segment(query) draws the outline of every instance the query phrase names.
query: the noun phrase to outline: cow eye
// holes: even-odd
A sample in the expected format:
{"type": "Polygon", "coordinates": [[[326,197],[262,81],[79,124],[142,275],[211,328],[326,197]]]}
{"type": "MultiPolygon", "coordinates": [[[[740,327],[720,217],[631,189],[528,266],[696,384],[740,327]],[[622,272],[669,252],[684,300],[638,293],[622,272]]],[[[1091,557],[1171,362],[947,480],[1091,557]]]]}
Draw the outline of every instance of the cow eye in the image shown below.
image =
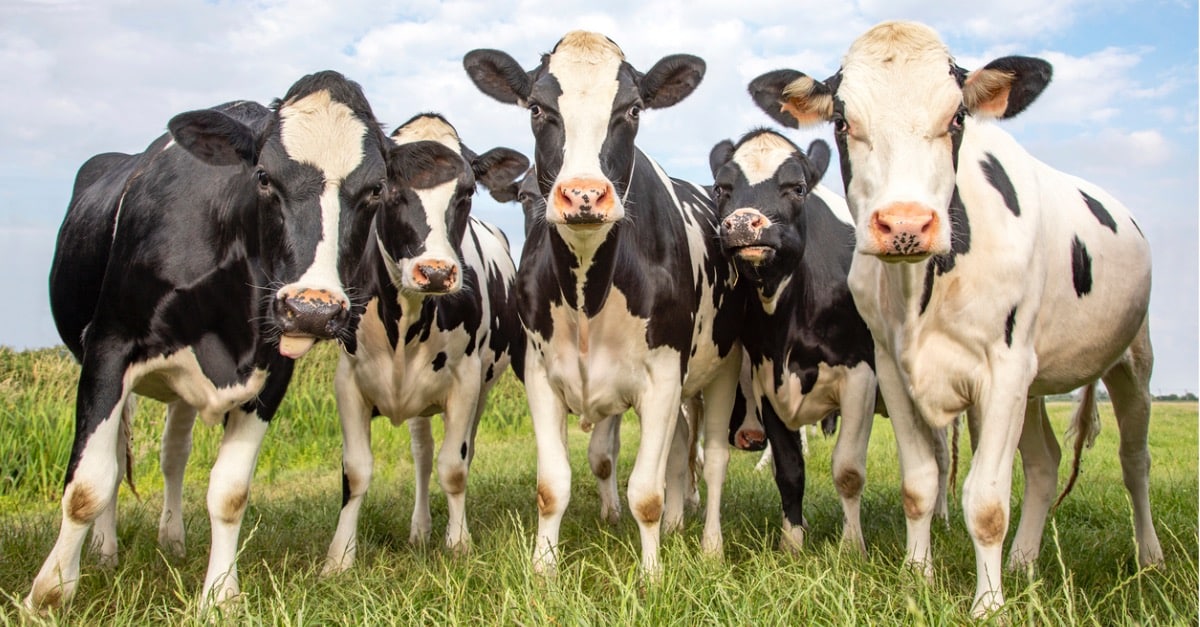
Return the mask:
{"type": "Polygon", "coordinates": [[[833,119],[834,132],[838,134],[846,134],[849,130],[849,124],[844,117],[838,116],[833,119]]]}
{"type": "Polygon", "coordinates": [[[629,108],[628,112],[628,116],[633,120],[638,120],[640,116],[641,107],[637,105],[634,105],[629,108]]]}
{"type": "Polygon", "coordinates": [[[536,104],[531,104],[528,109],[532,117],[536,118],[541,116],[543,112],[542,108],[536,104]]]}
{"type": "Polygon", "coordinates": [[[379,182],[371,191],[371,199],[376,200],[382,196],[385,189],[385,185],[383,182],[379,182]]]}
{"type": "Polygon", "coordinates": [[[952,119],[950,129],[956,131],[962,130],[967,112],[964,108],[960,108],[952,119]]]}
{"type": "Polygon", "coordinates": [[[727,198],[729,194],[729,188],[723,185],[716,185],[713,189],[713,199],[715,203],[719,204],[727,198]]]}
{"type": "Polygon", "coordinates": [[[256,173],[257,180],[259,185],[263,187],[269,187],[270,183],[270,177],[265,171],[260,169],[256,173]]]}
{"type": "Polygon", "coordinates": [[[789,193],[799,198],[802,198],[807,195],[808,189],[805,183],[801,183],[790,186],[789,193]]]}

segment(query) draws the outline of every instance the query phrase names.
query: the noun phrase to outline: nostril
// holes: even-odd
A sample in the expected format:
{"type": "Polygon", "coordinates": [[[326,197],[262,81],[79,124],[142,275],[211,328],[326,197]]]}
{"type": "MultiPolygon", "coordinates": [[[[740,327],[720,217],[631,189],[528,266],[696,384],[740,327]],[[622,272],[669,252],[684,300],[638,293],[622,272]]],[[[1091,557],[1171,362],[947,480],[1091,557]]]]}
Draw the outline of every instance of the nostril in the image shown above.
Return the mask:
{"type": "Polygon", "coordinates": [[[890,225],[880,214],[876,213],[873,220],[873,228],[879,232],[886,235],[891,233],[892,229],[890,225]]]}
{"type": "Polygon", "coordinates": [[[764,216],[754,216],[751,221],[751,227],[755,229],[760,229],[764,227],[766,223],[764,216]]]}

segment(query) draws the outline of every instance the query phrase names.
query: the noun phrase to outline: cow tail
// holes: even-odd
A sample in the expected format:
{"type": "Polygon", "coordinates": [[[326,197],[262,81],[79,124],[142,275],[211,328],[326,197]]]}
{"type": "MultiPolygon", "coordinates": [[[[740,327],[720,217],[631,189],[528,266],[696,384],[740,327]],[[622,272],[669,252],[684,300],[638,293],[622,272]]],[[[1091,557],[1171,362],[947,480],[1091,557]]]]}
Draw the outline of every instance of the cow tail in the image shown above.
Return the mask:
{"type": "Polygon", "coordinates": [[[1080,400],[1067,431],[1067,438],[1074,434],[1074,442],[1073,446],[1074,456],[1071,468],[1071,472],[1066,485],[1053,506],[1055,510],[1063,500],[1072,490],[1079,474],[1081,457],[1083,449],[1092,447],[1100,430],[1100,424],[1096,399],[1096,383],[1092,382],[1083,389],[1080,400]]]}
{"type": "Polygon", "coordinates": [[[957,470],[959,455],[959,443],[962,414],[958,414],[952,422],[951,435],[951,456],[948,480],[947,483],[949,495],[956,495],[957,474],[957,470]]]}

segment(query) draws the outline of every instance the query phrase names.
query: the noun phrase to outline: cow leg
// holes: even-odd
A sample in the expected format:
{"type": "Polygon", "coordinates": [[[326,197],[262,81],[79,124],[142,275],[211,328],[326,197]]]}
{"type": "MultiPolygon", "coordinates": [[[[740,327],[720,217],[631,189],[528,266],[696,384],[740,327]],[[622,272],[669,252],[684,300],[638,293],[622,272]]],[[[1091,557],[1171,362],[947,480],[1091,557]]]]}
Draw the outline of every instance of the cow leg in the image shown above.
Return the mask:
{"type": "Polygon", "coordinates": [[[469,376],[463,378],[461,387],[449,392],[446,410],[443,415],[445,426],[444,438],[438,456],[438,475],[440,484],[447,499],[448,516],[445,542],[448,549],[460,555],[470,550],[471,538],[466,518],[466,493],[468,484],[471,435],[475,421],[479,415],[477,408],[480,399],[478,395],[479,379],[472,381],[469,376]]]}
{"type": "Polygon", "coordinates": [[[934,449],[938,472],[938,480],[937,495],[934,508],[934,514],[948,526],[949,522],[948,499],[948,483],[951,460],[950,449],[947,438],[950,427],[932,430],[934,449]]]}
{"type": "Polygon", "coordinates": [[[896,439],[901,478],[902,503],[906,519],[906,562],[914,566],[927,577],[932,577],[930,529],[938,491],[938,469],[933,432],[918,413],[892,358],[887,352],[878,348],[875,352],[880,391],[888,408],[896,439]]]}
{"type": "Polygon", "coordinates": [[[977,588],[972,607],[972,614],[982,618],[1004,604],[1001,576],[1002,551],[1009,520],[1013,461],[1023,428],[1028,389],[1032,375],[1036,370],[1035,356],[1013,352],[994,354],[991,380],[982,391],[980,399],[981,418],[978,446],[963,486],[962,504],[964,516],[975,547],[977,570],[977,588]]]}
{"type": "Polygon", "coordinates": [[[621,508],[618,491],[617,470],[620,442],[620,415],[615,415],[604,419],[596,425],[589,440],[588,455],[589,464],[597,483],[597,488],[600,499],[600,518],[616,525],[620,520],[621,508]]]}
{"type": "Polygon", "coordinates": [[[160,466],[164,479],[163,506],[159,525],[158,544],[168,554],[178,557],[185,556],[185,538],[182,498],[184,474],[192,447],[193,426],[197,414],[196,410],[184,401],[176,401],[168,404],[160,454],[160,466]]]}
{"type": "Polygon", "coordinates": [[[680,373],[677,360],[674,365],[660,361],[648,369],[650,378],[636,407],[641,426],[641,438],[634,465],[629,478],[627,493],[630,509],[639,527],[642,551],[641,560],[643,571],[652,577],[657,577],[660,572],[659,555],[660,536],[663,513],[667,464],[681,403],[680,373]]]}
{"type": "Polygon", "coordinates": [[[569,502],[571,473],[566,438],[566,406],[552,388],[543,362],[535,356],[539,354],[531,342],[527,342],[525,380],[526,392],[535,434],[537,453],[537,492],[538,526],[532,563],[535,573],[553,576],[556,572],[556,555],[561,519],[569,502]]]}
{"type": "Polygon", "coordinates": [[[1102,377],[1111,398],[1119,429],[1120,441],[1119,452],[1124,483],[1129,494],[1133,511],[1139,563],[1142,567],[1160,564],[1163,560],[1163,553],[1152,518],[1149,499],[1149,475],[1151,461],[1147,443],[1152,399],[1149,389],[1149,381],[1153,365],[1153,356],[1147,323],[1143,323],[1142,327],[1124,356],[1102,377]]]}
{"type": "Polygon", "coordinates": [[[832,455],[832,465],[834,484],[841,500],[844,517],[842,544],[854,548],[864,556],[866,552],[860,517],[861,496],[866,477],[866,464],[870,434],[873,426],[876,389],[876,378],[867,366],[863,365],[852,372],[843,389],[840,401],[842,423],[832,455]]]}
{"type": "Polygon", "coordinates": [[[693,397],[685,403],[684,408],[687,419],[687,468],[685,506],[688,510],[697,510],[701,504],[701,499],[699,491],[699,478],[703,470],[704,460],[703,444],[701,438],[704,404],[700,397],[693,397]]]}
{"type": "Polygon", "coordinates": [[[738,388],[735,394],[735,400],[731,413],[729,433],[729,445],[744,450],[754,451],[763,449],[767,444],[766,433],[757,407],[750,401],[758,396],[754,390],[752,382],[752,372],[748,358],[743,355],[743,365],[740,371],[738,388]]]}
{"type": "Polygon", "coordinates": [[[805,461],[797,432],[790,429],[781,421],[772,405],[764,399],[760,402],[761,408],[760,413],[773,456],[775,472],[774,477],[781,500],[783,516],[780,550],[788,552],[799,552],[803,547],[805,534],[808,526],[803,516],[803,499],[805,487],[805,461]]]}
{"type": "Polygon", "coordinates": [[[249,496],[249,488],[259,451],[269,423],[254,411],[248,412],[238,408],[227,413],[223,437],[210,476],[207,499],[212,539],[208,567],[201,595],[201,606],[206,607],[233,599],[239,594],[236,561],[240,528],[249,496]]]}
{"type": "Polygon", "coordinates": [[[430,484],[432,472],[434,444],[431,426],[431,418],[427,416],[411,417],[407,422],[410,433],[410,447],[414,468],[414,502],[410,525],[409,544],[414,545],[425,545],[431,536],[432,525],[430,505],[430,484]]]}
{"type": "Polygon", "coordinates": [[[729,457],[729,445],[719,434],[728,433],[730,417],[738,387],[738,374],[741,366],[742,352],[737,350],[725,363],[703,390],[704,428],[704,453],[703,472],[706,486],[705,507],[705,522],[702,540],[702,549],[705,554],[719,558],[723,556],[723,541],[721,528],[720,513],[723,485],[726,476],[729,457]]]}
{"type": "Polygon", "coordinates": [[[773,452],[768,442],[754,468],[755,471],[760,471],[766,468],[770,468],[774,473],[773,456],[773,452]]]}
{"type": "MultiPolygon", "coordinates": [[[[59,607],[69,602],[77,589],[80,567],[80,557],[88,531],[97,517],[110,505],[121,477],[117,449],[120,445],[122,414],[128,390],[123,388],[124,360],[117,358],[89,359],[85,356],[77,393],[75,435],[61,502],[63,515],[58,538],[34,580],[29,594],[23,601],[28,609],[40,611],[50,607],[59,607]]],[[[98,346],[93,353],[104,353],[98,346]]]]}
{"type": "Polygon", "coordinates": [[[102,510],[94,522],[92,529],[92,548],[98,555],[100,566],[113,569],[118,563],[117,518],[117,504],[120,484],[128,470],[132,418],[136,409],[136,397],[131,393],[126,398],[122,407],[120,432],[116,449],[118,472],[118,478],[107,507],[102,510]]]}
{"type": "Polygon", "coordinates": [[[667,459],[666,479],[664,486],[664,508],[662,520],[662,529],[666,532],[672,532],[681,529],[683,524],[684,504],[685,494],[693,487],[689,477],[689,416],[680,406],[667,459]]]}
{"type": "Polygon", "coordinates": [[[354,381],[348,360],[342,358],[339,362],[335,378],[335,392],[343,439],[342,472],[342,503],[335,532],[328,548],[322,576],[340,573],[351,567],[355,561],[357,548],[357,525],[361,507],[373,474],[373,454],[371,448],[371,406],[354,381]]]}
{"type": "Polygon", "coordinates": [[[1047,516],[1054,501],[1057,488],[1058,468],[1061,458],[1061,450],[1046,414],[1044,397],[1028,398],[1025,410],[1024,423],[1018,446],[1021,455],[1025,484],[1020,521],[1009,552],[1008,563],[1009,570],[1020,570],[1036,562],[1040,551],[1040,544],[1047,516]]]}

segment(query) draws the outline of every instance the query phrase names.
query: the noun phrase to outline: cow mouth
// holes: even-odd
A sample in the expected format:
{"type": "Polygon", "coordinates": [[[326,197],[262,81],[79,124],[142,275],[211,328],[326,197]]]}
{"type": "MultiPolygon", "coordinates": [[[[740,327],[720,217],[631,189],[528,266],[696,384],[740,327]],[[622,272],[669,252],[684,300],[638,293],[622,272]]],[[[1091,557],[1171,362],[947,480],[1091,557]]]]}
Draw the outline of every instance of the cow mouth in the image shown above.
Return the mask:
{"type": "Polygon", "coordinates": [[[752,244],[743,246],[729,247],[725,250],[732,256],[740,260],[756,264],[768,261],[774,256],[775,250],[773,247],[760,244],[752,244]]]}
{"type": "Polygon", "coordinates": [[[285,334],[280,337],[279,344],[279,351],[282,356],[294,359],[298,359],[308,352],[315,345],[317,338],[310,335],[289,334],[285,334]]]}
{"type": "Polygon", "coordinates": [[[889,263],[915,263],[923,261],[930,257],[931,253],[910,254],[890,253],[885,252],[872,255],[883,261],[889,263]]]}

